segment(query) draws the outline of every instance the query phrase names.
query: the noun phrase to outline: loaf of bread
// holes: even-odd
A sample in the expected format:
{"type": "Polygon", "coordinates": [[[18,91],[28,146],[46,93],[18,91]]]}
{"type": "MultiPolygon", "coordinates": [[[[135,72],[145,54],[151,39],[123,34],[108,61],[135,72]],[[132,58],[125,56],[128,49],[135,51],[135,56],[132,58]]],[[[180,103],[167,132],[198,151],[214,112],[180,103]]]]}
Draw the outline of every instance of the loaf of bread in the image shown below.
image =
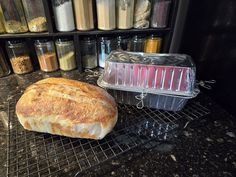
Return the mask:
{"type": "Polygon", "coordinates": [[[37,82],[28,87],[17,103],[16,106],[16,114],[21,124],[25,129],[59,135],[78,138],[101,139],[112,130],[116,123],[118,114],[116,103],[112,97],[104,90],[98,87],[82,82],[61,78],[49,78],[37,82]]]}

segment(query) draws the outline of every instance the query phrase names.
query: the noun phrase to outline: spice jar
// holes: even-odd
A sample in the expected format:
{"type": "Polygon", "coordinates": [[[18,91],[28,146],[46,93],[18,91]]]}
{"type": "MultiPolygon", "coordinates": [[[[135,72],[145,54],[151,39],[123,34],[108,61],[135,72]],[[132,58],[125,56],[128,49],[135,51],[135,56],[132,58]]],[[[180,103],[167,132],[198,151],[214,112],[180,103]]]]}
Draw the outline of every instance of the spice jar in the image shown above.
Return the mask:
{"type": "Polygon", "coordinates": [[[26,43],[21,41],[7,41],[6,45],[8,56],[10,59],[10,60],[14,73],[19,74],[23,74],[28,73],[32,71],[33,71],[33,69],[31,61],[29,54],[29,52],[26,43]]]}
{"type": "Polygon", "coordinates": [[[5,33],[5,30],[3,20],[3,14],[2,9],[0,4],[0,33],[5,33]]]}
{"type": "Polygon", "coordinates": [[[118,29],[129,29],[133,27],[134,4],[134,0],[118,0],[116,1],[117,5],[117,25],[118,29]]]}
{"type": "Polygon", "coordinates": [[[158,28],[163,28],[167,26],[168,19],[169,13],[170,8],[171,0],[153,0],[152,19],[151,17],[151,27],[158,28]]]}
{"type": "Polygon", "coordinates": [[[81,54],[82,66],[85,68],[91,69],[97,67],[97,55],[96,40],[91,38],[85,38],[80,42],[81,44],[81,54]]]}
{"type": "Polygon", "coordinates": [[[4,26],[6,30],[7,33],[20,33],[27,32],[28,30],[27,24],[25,18],[23,8],[20,0],[0,0],[3,14],[4,26]]]}
{"type": "Polygon", "coordinates": [[[58,59],[59,61],[60,69],[66,71],[72,70],[76,68],[75,54],[74,49],[74,45],[73,41],[71,41],[67,39],[59,39],[57,40],[56,41],[56,46],[58,59]]]}
{"type": "Polygon", "coordinates": [[[99,54],[98,59],[99,57],[99,66],[101,67],[105,67],[105,61],[107,57],[110,53],[111,51],[116,49],[116,43],[114,39],[106,37],[102,37],[97,41],[99,41],[98,45],[99,49],[98,50],[99,54]]]}
{"type": "Polygon", "coordinates": [[[23,5],[26,17],[28,24],[29,30],[32,32],[40,32],[47,31],[47,23],[45,14],[42,0],[22,0],[23,5]]]}
{"type": "Polygon", "coordinates": [[[130,51],[137,52],[143,52],[144,50],[144,44],[145,40],[142,36],[136,35],[132,38],[130,46],[130,51]]]}
{"type": "Polygon", "coordinates": [[[130,41],[129,37],[125,36],[118,36],[117,39],[117,45],[116,49],[118,50],[122,50],[129,51],[130,49],[130,41]]]}
{"type": "Polygon", "coordinates": [[[92,0],[74,0],[74,6],[76,22],[76,26],[78,30],[89,30],[94,29],[93,12],[93,7],[92,0]]]}
{"type": "Polygon", "coordinates": [[[151,4],[150,0],[136,0],[135,4],[134,15],[134,28],[138,28],[142,29],[150,27],[149,26],[149,21],[151,10],[151,4]]]}
{"type": "Polygon", "coordinates": [[[105,30],[112,30],[116,28],[116,15],[115,0],[96,0],[97,11],[98,29],[105,30]]]}
{"type": "Polygon", "coordinates": [[[10,74],[10,70],[8,65],[5,59],[2,49],[0,47],[0,77],[3,77],[9,74],[10,74]]]}
{"type": "Polygon", "coordinates": [[[73,31],[75,29],[75,25],[73,12],[73,8],[72,1],[70,0],[52,0],[54,15],[55,19],[56,29],[59,31],[73,31]]]}
{"type": "Polygon", "coordinates": [[[41,70],[46,72],[50,72],[55,71],[59,68],[54,45],[53,41],[42,40],[38,40],[36,41],[35,42],[35,47],[36,51],[40,66],[41,70]]]}
{"type": "Polygon", "coordinates": [[[145,40],[144,52],[149,53],[158,53],[160,52],[161,44],[162,39],[161,38],[154,35],[152,35],[145,40]]]}

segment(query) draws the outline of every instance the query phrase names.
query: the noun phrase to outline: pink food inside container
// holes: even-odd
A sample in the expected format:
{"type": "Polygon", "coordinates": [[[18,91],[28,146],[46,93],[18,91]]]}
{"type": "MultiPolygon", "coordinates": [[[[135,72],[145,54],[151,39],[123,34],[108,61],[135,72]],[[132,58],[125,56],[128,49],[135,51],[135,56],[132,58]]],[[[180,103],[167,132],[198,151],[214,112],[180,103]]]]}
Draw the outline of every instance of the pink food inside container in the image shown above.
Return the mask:
{"type": "Polygon", "coordinates": [[[156,68],[156,75],[155,73],[156,77],[155,75],[156,79],[155,80],[156,84],[155,85],[157,89],[161,89],[163,80],[164,78],[163,79],[164,75],[164,70],[165,68],[160,66],[156,66],[155,70],[156,68]]]}
{"type": "Polygon", "coordinates": [[[148,88],[153,88],[154,81],[155,77],[155,66],[151,65],[149,66],[148,67],[149,72],[148,75],[148,88]]]}
{"type": "Polygon", "coordinates": [[[188,68],[183,68],[183,75],[180,86],[180,91],[186,91],[187,89],[187,80],[188,70],[189,72],[188,68]]]}
{"type": "Polygon", "coordinates": [[[164,84],[164,88],[165,90],[169,90],[170,89],[171,81],[172,73],[173,69],[170,67],[166,67],[165,70],[165,75],[164,84]]]}

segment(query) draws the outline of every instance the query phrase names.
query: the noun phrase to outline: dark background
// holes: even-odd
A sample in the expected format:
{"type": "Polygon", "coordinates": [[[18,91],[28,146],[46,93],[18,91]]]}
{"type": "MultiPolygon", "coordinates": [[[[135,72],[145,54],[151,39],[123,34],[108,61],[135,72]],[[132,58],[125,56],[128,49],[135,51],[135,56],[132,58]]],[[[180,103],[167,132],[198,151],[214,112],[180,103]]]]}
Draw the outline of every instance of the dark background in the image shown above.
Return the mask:
{"type": "Polygon", "coordinates": [[[236,0],[191,0],[189,6],[186,22],[183,34],[183,37],[180,48],[180,52],[191,55],[197,65],[197,71],[198,79],[205,80],[210,80],[214,79],[217,83],[213,85],[213,90],[200,89],[204,92],[206,92],[225,108],[233,114],[236,115],[236,69],[236,0]]]}

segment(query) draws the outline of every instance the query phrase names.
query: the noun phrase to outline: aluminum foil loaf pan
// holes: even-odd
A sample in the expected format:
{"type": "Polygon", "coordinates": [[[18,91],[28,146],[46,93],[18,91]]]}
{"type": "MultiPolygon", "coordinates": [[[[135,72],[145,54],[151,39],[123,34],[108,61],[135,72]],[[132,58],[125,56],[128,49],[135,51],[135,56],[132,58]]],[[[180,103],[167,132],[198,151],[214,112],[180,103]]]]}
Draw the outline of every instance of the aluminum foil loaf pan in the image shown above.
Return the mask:
{"type": "Polygon", "coordinates": [[[108,57],[105,62],[105,66],[102,78],[100,81],[102,86],[107,88],[111,88],[120,90],[133,91],[139,92],[144,89],[146,93],[172,94],[184,96],[192,96],[195,88],[196,69],[194,64],[190,56],[182,54],[156,54],[142,53],[132,52],[116,51],[112,51],[108,57]]]}

